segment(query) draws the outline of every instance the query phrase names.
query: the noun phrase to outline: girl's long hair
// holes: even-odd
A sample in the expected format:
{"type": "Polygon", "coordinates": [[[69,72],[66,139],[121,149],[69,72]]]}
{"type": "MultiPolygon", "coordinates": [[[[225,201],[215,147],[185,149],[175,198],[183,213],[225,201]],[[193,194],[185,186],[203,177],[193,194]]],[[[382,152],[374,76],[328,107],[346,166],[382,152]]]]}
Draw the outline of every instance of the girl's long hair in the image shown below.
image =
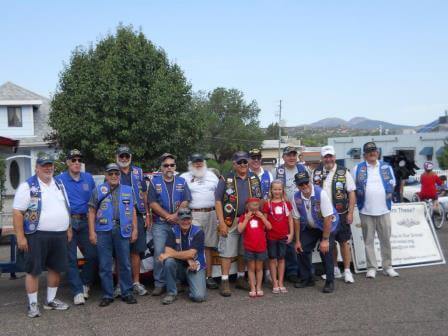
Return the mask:
{"type": "Polygon", "coordinates": [[[273,197],[273,191],[272,193],[273,186],[274,184],[278,184],[282,186],[282,191],[281,200],[284,201],[287,199],[286,193],[285,191],[285,187],[283,181],[279,179],[276,179],[271,182],[269,193],[269,201],[272,201],[273,197]]]}

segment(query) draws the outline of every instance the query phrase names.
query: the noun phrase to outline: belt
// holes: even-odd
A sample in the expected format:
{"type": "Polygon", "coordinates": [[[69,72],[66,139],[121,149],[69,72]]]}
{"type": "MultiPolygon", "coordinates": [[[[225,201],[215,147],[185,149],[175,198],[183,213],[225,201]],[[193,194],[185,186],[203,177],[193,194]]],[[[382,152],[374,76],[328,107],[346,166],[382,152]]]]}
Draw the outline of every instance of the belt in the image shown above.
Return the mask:
{"type": "Polygon", "coordinates": [[[210,212],[215,210],[215,207],[211,207],[207,208],[193,209],[191,210],[194,212],[210,212]]]}
{"type": "Polygon", "coordinates": [[[76,219],[87,219],[87,215],[85,214],[71,214],[71,216],[70,214],[71,218],[76,219]]]}

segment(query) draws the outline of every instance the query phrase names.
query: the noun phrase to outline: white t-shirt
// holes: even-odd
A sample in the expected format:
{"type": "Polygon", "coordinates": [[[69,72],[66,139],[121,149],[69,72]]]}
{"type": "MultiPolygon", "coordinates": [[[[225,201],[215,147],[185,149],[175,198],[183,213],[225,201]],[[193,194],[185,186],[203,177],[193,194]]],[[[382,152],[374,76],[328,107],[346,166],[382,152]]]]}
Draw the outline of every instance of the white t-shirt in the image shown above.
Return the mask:
{"type": "MultiPolygon", "coordinates": [[[[334,166],[328,173],[323,183],[323,188],[326,192],[331,202],[332,202],[332,197],[333,191],[332,182],[338,165],[334,165],[334,166]]],[[[350,171],[346,170],[345,179],[346,177],[346,183],[345,187],[347,192],[351,192],[356,190],[356,186],[352,176],[349,172],[350,171]]],[[[324,166],[324,171],[326,171],[324,166]]]]}
{"type": "MultiPolygon", "coordinates": [[[[386,199],[386,193],[383,184],[382,178],[380,174],[380,166],[378,161],[373,165],[367,163],[367,179],[365,195],[365,199],[363,208],[358,210],[361,214],[373,216],[379,216],[390,212],[387,206],[386,199]]],[[[352,169],[354,179],[356,179],[358,165],[352,169]]],[[[391,181],[393,181],[392,185],[395,186],[395,178],[391,181]]]]}
{"type": "MultiPolygon", "coordinates": [[[[49,185],[38,179],[41,191],[42,205],[39,222],[37,229],[40,231],[66,231],[68,228],[70,220],[63,193],[65,189],[59,189],[53,178],[49,185]]],[[[26,211],[30,205],[30,189],[28,183],[24,181],[18,188],[15,194],[13,205],[13,209],[21,211],[26,211]]]]}
{"type": "Polygon", "coordinates": [[[298,190],[298,189],[295,182],[295,176],[298,172],[296,165],[293,169],[289,169],[285,167],[285,191],[288,198],[292,203],[294,199],[294,195],[298,190]]]}
{"type": "Polygon", "coordinates": [[[215,206],[215,198],[214,193],[219,181],[215,174],[211,171],[207,170],[204,176],[200,178],[194,177],[191,172],[186,172],[181,175],[186,181],[191,192],[192,199],[189,204],[190,208],[194,209],[211,208],[215,206]]]}
{"type": "MultiPolygon", "coordinates": [[[[323,217],[327,217],[333,215],[333,206],[330,199],[325,190],[322,190],[321,195],[321,201],[320,205],[321,211],[323,217]]],[[[315,195],[315,190],[312,184],[312,190],[310,198],[306,198],[305,198],[302,193],[301,197],[306,209],[308,225],[314,228],[316,227],[314,220],[312,216],[311,205],[311,197],[315,195]]],[[[299,220],[300,215],[295,202],[293,200],[293,217],[299,220]]]]}

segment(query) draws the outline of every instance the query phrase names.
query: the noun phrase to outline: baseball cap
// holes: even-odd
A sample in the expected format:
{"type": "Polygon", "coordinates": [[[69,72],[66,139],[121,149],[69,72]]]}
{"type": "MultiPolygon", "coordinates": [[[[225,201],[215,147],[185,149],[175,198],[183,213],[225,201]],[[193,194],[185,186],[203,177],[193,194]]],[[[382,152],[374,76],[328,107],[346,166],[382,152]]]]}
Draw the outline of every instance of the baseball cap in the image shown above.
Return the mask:
{"type": "Polygon", "coordinates": [[[115,163],[111,163],[107,165],[105,169],[106,172],[112,171],[116,170],[114,171],[120,171],[120,170],[119,166],[115,163]]]}
{"type": "Polygon", "coordinates": [[[176,160],[176,158],[173,154],[169,153],[165,153],[161,155],[159,159],[159,160],[161,163],[167,159],[168,158],[172,158],[170,159],[176,160]]]}
{"type": "Polygon", "coordinates": [[[237,151],[239,152],[235,152],[232,157],[232,161],[237,162],[244,159],[247,160],[249,159],[249,156],[247,152],[243,151],[237,151]]]}
{"type": "Polygon", "coordinates": [[[370,152],[375,151],[378,149],[375,143],[376,142],[368,142],[364,144],[363,148],[363,152],[366,153],[370,152]]]}
{"type": "Polygon", "coordinates": [[[335,151],[333,146],[325,146],[321,148],[321,156],[324,157],[327,155],[330,155],[335,156],[335,151]]]}
{"type": "Polygon", "coordinates": [[[261,151],[260,149],[256,148],[249,150],[249,156],[252,157],[260,157],[262,156],[261,151]]]}
{"type": "Polygon", "coordinates": [[[132,153],[129,147],[125,145],[120,145],[117,150],[117,152],[116,150],[117,155],[126,154],[132,155],[132,153]]]}
{"type": "Polygon", "coordinates": [[[192,212],[190,208],[179,208],[178,213],[179,220],[180,219],[191,219],[192,217],[192,212]]]}
{"type": "Polygon", "coordinates": [[[67,156],[67,159],[70,159],[76,157],[83,157],[83,156],[80,150],[76,149],[72,149],[67,156]]]}
{"type": "Polygon", "coordinates": [[[52,164],[54,163],[54,159],[51,155],[47,154],[42,154],[37,158],[36,163],[39,165],[52,164]]]}
{"type": "Polygon", "coordinates": [[[283,154],[284,154],[295,153],[293,152],[297,153],[299,152],[297,148],[293,146],[288,146],[283,149],[283,154]]]}
{"type": "Polygon", "coordinates": [[[198,162],[204,162],[205,160],[203,155],[199,153],[195,153],[190,155],[189,161],[193,163],[198,162]]]}
{"type": "Polygon", "coordinates": [[[432,162],[430,161],[426,161],[424,164],[424,169],[427,170],[432,170],[434,166],[432,162]]]}
{"type": "Polygon", "coordinates": [[[308,172],[305,170],[306,171],[302,171],[296,174],[295,173],[294,179],[295,177],[295,183],[298,185],[304,183],[309,183],[310,179],[308,172]]]}

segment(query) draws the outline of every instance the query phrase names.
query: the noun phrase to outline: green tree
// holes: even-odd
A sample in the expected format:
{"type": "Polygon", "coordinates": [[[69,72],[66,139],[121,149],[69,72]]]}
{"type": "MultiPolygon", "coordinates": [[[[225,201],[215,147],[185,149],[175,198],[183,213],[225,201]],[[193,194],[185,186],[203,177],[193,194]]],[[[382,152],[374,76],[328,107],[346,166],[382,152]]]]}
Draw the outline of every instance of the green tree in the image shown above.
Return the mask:
{"type": "MultiPolygon", "coordinates": [[[[267,139],[278,139],[279,128],[278,123],[270,123],[266,129],[264,138],[267,139]]],[[[281,134],[282,136],[286,136],[287,134],[283,128],[281,128],[281,134]]]]}
{"type": "Polygon", "coordinates": [[[443,151],[440,156],[437,156],[438,164],[439,162],[439,167],[443,170],[444,170],[448,169],[448,144],[445,140],[444,148],[443,151]]]}
{"type": "Polygon", "coordinates": [[[203,120],[193,108],[191,87],[179,66],[170,62],[164,50],[156,47],[142,32],[134,31],[132,26],[119,26],[114,35],[108,35],[96,44],[87,48],[78,47],[74,50],[69,63],[60,74],[59,85],[51,102],[50,125],[55,131],[46,138],[54,141],[65,151],[71,148],[81,149],[87,162],[100,166],[114,159],[115,151],[119,144],[126,144],[130,146],[136,159],[146,168],[154,167],[159,156],[165,152],[172,152],[183,162],[202,139],[203,120]]]}
{"type": "Polygon", "coordinates": [[[219,163],[229,160],[234,152],[240,150],[248,150],[254,147],[260,147],[264,136],[259,124],[258,118],[260,110],[256,101],[246,102],[243,93],[236,89],[217,88],[208,94],[200,93],[196,98],[196,104],[198,115],[202,116],[206,122],[205,135],[205,142],[201,145],[204,152],[211,153],[219,163]]]}

